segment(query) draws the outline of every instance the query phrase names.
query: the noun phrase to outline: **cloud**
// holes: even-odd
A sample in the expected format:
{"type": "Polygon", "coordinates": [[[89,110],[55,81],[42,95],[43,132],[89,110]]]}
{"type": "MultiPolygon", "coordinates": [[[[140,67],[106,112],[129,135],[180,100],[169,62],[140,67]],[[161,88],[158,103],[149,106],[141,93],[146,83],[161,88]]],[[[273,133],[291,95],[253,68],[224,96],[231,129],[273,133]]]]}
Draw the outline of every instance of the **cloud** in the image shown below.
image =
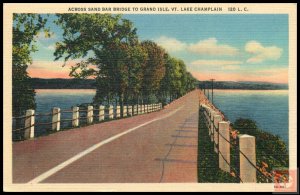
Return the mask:
{"type": "Polygon", "coordinates": [[[210,70],[236,70],[240,69],[240,66],[238,65],[242,64],[242,61],[221,60],[220,60],[198,60],[191,62],[191,63],[189,68],[193,70],[199,70],[203,69],[210,70]]]}
{"type": "Polygon", "coordinates": [[[67,70],[69,71],[71,66],[77,65],[75,64],[81,61],[77,60],[73,60],[67,61],[65,66],[63,66],[64,62],[62,61],[46,61],[34,60],[31,65],[29,65],[28,69],[45,70],[49,70],[58,71],[58,72],[63,70],[67,70]]]}
{"type": "Polygon", "coordinates": [[[237,65],[242,64],[242,61],[238,61],[222,60],[196,60],[198,61],[194,61],[190,64],[194,65],[203,66],[203,65],[214,66],[231,65],[237,65]]]}
{"type": "Polygon", "coordinates": [[[55,51],[55,45],[48,45],[50,46],[47,47],[45,48],[51,51],[55,51]]]}
{"type": "Polygon", "coordinates": [[[256,41],[250,41],[246,43],[245,47],[245,51],[251,54],[254,54],[254,56],[248,59],[247,62],[250,63],[259,63],[268,60],[276,60],[280,58],[283,50],[280,48],[275,46],[265,47],[260,43],[256,41]]]}
{"type": "MultiPolygon", "coordinates": [[[[81,61],[81,59],[77,59],[75,60],[70,60],[66,62],[65,66],[63,66],[64,62],[62,61],[42,61],[34,60],[32,64],[28,66],[28,72],[31,77],[46,78],[70,78],[69,75],[70,71],[72,66],[74,66],[81,61]]],[[[91,65],[88,67],[98,70],[97,66],[91,65]]]]}
{"type": "Polygon", "coordinates": [[[195,44],[191,44],[188,46],[188,50],[191,52],[203,55],[220,56],[233,56],[237,55],[239,50],[236,48],[228,45],[222,44],[218,44],[218,42],[216,38],[210,38],[208,39],[199,41],[199,42],[195,44]]]}
{"type": "Polygon", "coordinates": [[[165,36],[162,36],[157,39],[155,39],[155,43],[156,42],[168,51],[171,52],[175,52],[184,50],[186,48],[187,44],[178,40],[174,38],[170,38],[165,36]]]}
{"type": "Polygon", "coordinates": [[[194,53],[202,55],[221,56],[233,56],[237,55],[239,50],[236,48],[228,45],[222,44],[218,44],[218,42],[216,38],[211,38],[204,40],[200,40],[199,42],[190,44],[180,41],[175,38],[163,36],[153,40],[156,42],[167,50],[167,51],[172,52],[184,51],[185,50],[194,53]]]}

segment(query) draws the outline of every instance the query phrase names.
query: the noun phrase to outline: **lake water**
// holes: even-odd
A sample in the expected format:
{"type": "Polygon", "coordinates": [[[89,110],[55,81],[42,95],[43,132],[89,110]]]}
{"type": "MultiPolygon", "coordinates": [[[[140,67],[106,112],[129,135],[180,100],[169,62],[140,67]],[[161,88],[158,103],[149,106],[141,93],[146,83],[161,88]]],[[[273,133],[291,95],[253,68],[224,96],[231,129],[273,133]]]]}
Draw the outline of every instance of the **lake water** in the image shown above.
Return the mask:
{"type": "MultiPolygon", "coordinates": [[[[287,144],[288,142],[288,90],[214,90],[214,102],[217,107],[222,110],[231,122],[233,122],[238,118],[249,118],[255,120],[259,128],[260,128],[271,133],[279,135],[287,144]]],[[[64,110],[70,110],[72,106],[78,105],[82,103],[90,103],[96,93],[94,89],[38,89],[36,92],[36,101],[37,105],[36,112],[37,114],[51,111],[52,107],[58,107],[64,110]]],[[[70,113],[63,113],[62,118],[65,117],[70,118],[70,113]]],[[[51,118],[44,118],[44,121],[49,121],[51,118]]]]}
{"type": "Polygon", "coordinates": [[[50,112],[53,107],[58,107],[62,109],[71,109],[72,106],[75,106],[84,103],[88,103],[92,102],[94,95],[95,97],[96,90],[92,89],[37,89],[36,92],[36,98],[35,96],[37,106],[36,111],[37,113],[44,112],[50,112]]]}
{"type": "MultiPolygon", "coordinates": [[[[249,118],[255,121],[260,129],[264,130],[273,134],[278,135],[288,144],[288,133],[289,129],[288,124],[288,90],[214,90],[214,103],[226,116],[232,123],[239,118],[249,118]]],[[[210,96],[211,99],[211,93],[210,96]]]]}
{"type": "MultiPolygon", "coordinates": [[[[44,123],[44,125],[37,125],[36,127],[35,136],[38,136],[46,134],[51,130],[51,124],[46,124],[52,121],[51,115],[45,116],[39,116],[39,114],[48,113],[52,112],[52,107],[59,107],[61,110],[61,127],[64,128],[71,127],[71,123],[70,119],[72,118],[72,113],[70,112],[73,106],[77,106],[83,103],[91,103],[96,92],[96,90],[92,89],[37,89],[35,98],[37,107],[36,108],[36,123],[39,124],[44,123]]],[[[86,119],[85,118],[80,119],[80,124],[86,124],[86,119]]],[[[83,112],[80,112],[80,117],[85,117],[87,113],[83,112]]]]}

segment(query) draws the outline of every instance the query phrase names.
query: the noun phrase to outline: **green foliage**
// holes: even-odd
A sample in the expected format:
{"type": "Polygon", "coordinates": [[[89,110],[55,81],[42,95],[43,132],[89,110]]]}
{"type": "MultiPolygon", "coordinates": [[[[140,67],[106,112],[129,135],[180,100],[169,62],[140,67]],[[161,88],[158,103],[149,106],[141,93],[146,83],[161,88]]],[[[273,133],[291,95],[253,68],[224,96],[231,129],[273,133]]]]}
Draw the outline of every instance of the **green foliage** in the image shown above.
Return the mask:
{"type": "Polygon", "coordinates": [[[162,96],[172,95],[178,97],[184,94],[194,88],[194,79],[187,73],[184,62],[178,60],[174,63],[167,64],[167,54],[165,50],[152,41],[147,41],[139,42],[133,23],[126,19],[122,19],[121,15],[101,14],[57,14],[58,18],[56,22],[63,30],[64,41],[56,43],[56,50],[54,54],[57,60],[62,58],[66,61],[70,59],[83,59],[71,69],[70,76],[77,78],[87,78],[92,77],[96,79],[96,85],[97,91],[93,101],[99,103],[114,101],[121,103],[121,114],[122,112],[122,106],[124,103],[139,103],[140,100],[145,101],[150,101],[150,96],[157,96],[151,100],[162,99],[162,96]],[[166,87],[169,81],[179,83],[173,89],[166,87]],[[167,67],[178,75],[170,76],[166,74],[167,67]]]}
{"type": "Polygon", "coordinates": [[[40,15],[36,14],[13,14],[13,21],[12,60],[12,94],[13,116],[22,115],[28,109],[35,109],[35,102],[34,98],[35,94],[34,90],[32,87],[30,78],[27,72],[27,67],[32,63],[31,53],[37,51],[34,43],[41,30],[44,29],[44,34],[46,37],[50,37],[49,29],[44,28],[47,20],[40,15]]]}
{"type": "Polygon", "coordinates": [[[186,70],[186,66],[182,60],[179,60],[175,58],[173,58],[166,54],[165,59],[166,63],[165,64],[166,69],[164,78],[162,80],[160,86],[160,91],[162,98],[163,102],[166,102],[166,97],[171,97],[172,99],[177,98],[194,89],[196,85],[196,79],[186,70]]]}
{"type": "MultiPolygon", "coordinates": [[[[262,183],[268,183],[273,182],[272,170],[281,170],[289,167],[289,158],[287,149],[285,143],[277,136],[263,131],[258,128],[255,121],[248,119],[244,119],[240,118],[235,121],[233,128],[238,130],[240,134],[248,134],[256,137],[256,162],[257,168],[261,171],[257,171],[257,182],[262,183]]],[[[239,182],[238,177],[234,177],[230,174],[222,171],[218,168],[218,155],[214,152],[213,145],[208,134],[208,130],[204,122],[205,121],[202,110],[200,110],[199,117],[199,135],[198,150],[198,178],[199,182],[216,182],[220,183],[235,182],[239,182]]],[[[239,161],[238,160],[239,154],[236,147],[231,147],[231,165],[234,169],[231,168],[233,174],[237,169],[238,171],[239,161]]]]}
{"type": "Polygon", "coordinates": [[[148,55],[147,56],[146,62],[143,67],[144,76],[143,77],[143,94],[148,95],[155,92],[159,89],[160,83],[165,74],[165,61],[164,57],[166,53],[166,51],[155,43],[156,42],[148,41],[143,41],[141,44],[142,46],[145,50],[148,55]]]}
{"type": "MultiPolygon", "coordinates": [[[[136,66],[142,66],[139,64],[143,59],[144,54],[139,47],[135,29],[130,21],[125,19],[122,19],[120,15],[102,14],[57,14],[59,19],[55,22],[62,27],[64,31],[64,41],[56,43],[57,47],[54,54],[57,60],[64,57],[64,60],[83,58],[82,62],[73,67],[69,75],[78,78],[83,78],[92,77],[96,78],[97,93],[94,99],[96,101],[107,99],[109,100],[115,96],[123,96],[130,86],[129,79],[132,75],[130,75],[129,70],[136,72],[136,66]],[[93,55],[88,56],[89,52],[93,55]],[[137,63],[131,63],[139,61],[137,63]]],[[[131,87],[132,91],[138,90],[138,87],[136,88],[131,87]]],[[[132,79],[137,80],[138,76],[132,79]]]]}
{"type": "MultiPolygon", "coordinates": [[[[270,173],[274,170],[285,167],[285,168],[289,167],[289,157],[287,147],[283,140],[279,136],[263,131],[257,127],[255,121],[248,119],[239,118],[233,123],[233,128],[238,130],[242,134],[248,134],[256,137],[256,152],[257,164],[260,168],[263,163],[267,164],[266,171],[270,173]]],[[[259,174],[258,175],[258,182],[266,182],[266,179],[259,174]]]]}
{"type": "Polygon", "coordinates": [[[199,132],[198,138],[199,136],[198,145],[198,182],[203,183],[237,183],[240,181],[235,177],[231,176],[230,174],[219,169],[218,160],[218,155],[214,150],[213,145],[208,134],[208,130],[204,122],[205,121],[204,117],[203,112],[204,111],[200,110],[199,115],[199,127],[198,134],[199,132]]]}

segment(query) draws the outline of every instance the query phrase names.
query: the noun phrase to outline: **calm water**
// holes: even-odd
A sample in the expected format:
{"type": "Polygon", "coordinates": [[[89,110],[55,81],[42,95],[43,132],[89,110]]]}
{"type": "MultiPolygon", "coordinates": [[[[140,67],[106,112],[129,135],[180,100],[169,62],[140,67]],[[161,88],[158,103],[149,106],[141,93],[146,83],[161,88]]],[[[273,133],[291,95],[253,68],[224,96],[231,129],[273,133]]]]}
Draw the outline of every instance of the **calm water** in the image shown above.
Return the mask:
{"type": "Polygon", "coordinates": [[[58,107],[62,109],[71,109],[71,107],[82,103],[88,103],[92,102],[92,100],[96,92],[94,89],[37,89],[36,92],[36,102],[37,106],[36,111],[37,113],[44,112],[50,112],[53,106],[54,107],[58,107]]]}
{"type": "Polygon", "coordinates": [[[288,142],[288,90],[214,90],[214,103],[219,109],[223,111],[230,121],[233,122],[239,118],[249,118],[255,120],[259,128],[276,135],[279,135],[287,144],[288,142]]]}
{"type": "MultiPolygon", "coordinates": [[[[217,107],[222,110],[231,122],[233,122],[238,118],[249,118],[255,120],[260,128],[271,133],[279,135],[288,144],[288,90],[214,90],[214,102],[217,107]]],[[[70,110],[72,106],[84,103],[91,103],[96,91],[92,89],[41,89],[36,91],[36,101],[37,105],[36,112],[37,114],[41,113],[50,112],[52,107],[59,107],[64,110],[70,110]]],[[[70,113],[63,113],[61,118],[71,118],[70,113]]],[[[44,116],[42,121],[48,121],[51,119],[44,116]]]]}
{"type": "MultiPolygon", "coordinates": [[[[70,111],[72,106],[76,106],[83,103],[91,103],[96,92],[94,89],[37,89],[36,92],[36,98],[35,96],[37,106],[36,109],[36,113],[37,115],[51,112],[53,107],[59,107],[61,110],[70,111]]],[[[71,127],[71,123],[70,119],[72,118],[72,113],[68,112],[61,112],[61,120],[68,119],[61,122],[62,128],[71,127]]],[[[36,136],[39,136],[45,134],[51,130],[51,124],[46,125],[36,125],[36,136]]],[[[36,123],[48,123],[52,120],[51,116],[36,116],[36,123]]],[[[80,124],[86,123],[86,119],[80,119],[80,124]]],[[[80,116],[83,117],[85,116],[85,112],[80,112],[80,116]]]]}

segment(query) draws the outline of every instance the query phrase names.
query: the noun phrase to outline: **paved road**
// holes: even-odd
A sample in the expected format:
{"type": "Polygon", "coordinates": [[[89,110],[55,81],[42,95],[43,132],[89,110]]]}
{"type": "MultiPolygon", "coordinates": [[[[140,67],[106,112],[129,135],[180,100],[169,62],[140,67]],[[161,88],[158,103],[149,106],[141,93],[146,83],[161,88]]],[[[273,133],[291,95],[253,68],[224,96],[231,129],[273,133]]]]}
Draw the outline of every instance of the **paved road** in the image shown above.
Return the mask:
{"type": "Polygon", "coordinates": [[[132,183],[189,182],[197,182],[197,155],[198,121],[199,91],[195,90],[171,104],[167,107],[160,111],[128,118],[93,125],[89,126],[56,133],[47,136],[21,142],[17,142],[13,144],[13,183],[20,183],[132,183]]]}

